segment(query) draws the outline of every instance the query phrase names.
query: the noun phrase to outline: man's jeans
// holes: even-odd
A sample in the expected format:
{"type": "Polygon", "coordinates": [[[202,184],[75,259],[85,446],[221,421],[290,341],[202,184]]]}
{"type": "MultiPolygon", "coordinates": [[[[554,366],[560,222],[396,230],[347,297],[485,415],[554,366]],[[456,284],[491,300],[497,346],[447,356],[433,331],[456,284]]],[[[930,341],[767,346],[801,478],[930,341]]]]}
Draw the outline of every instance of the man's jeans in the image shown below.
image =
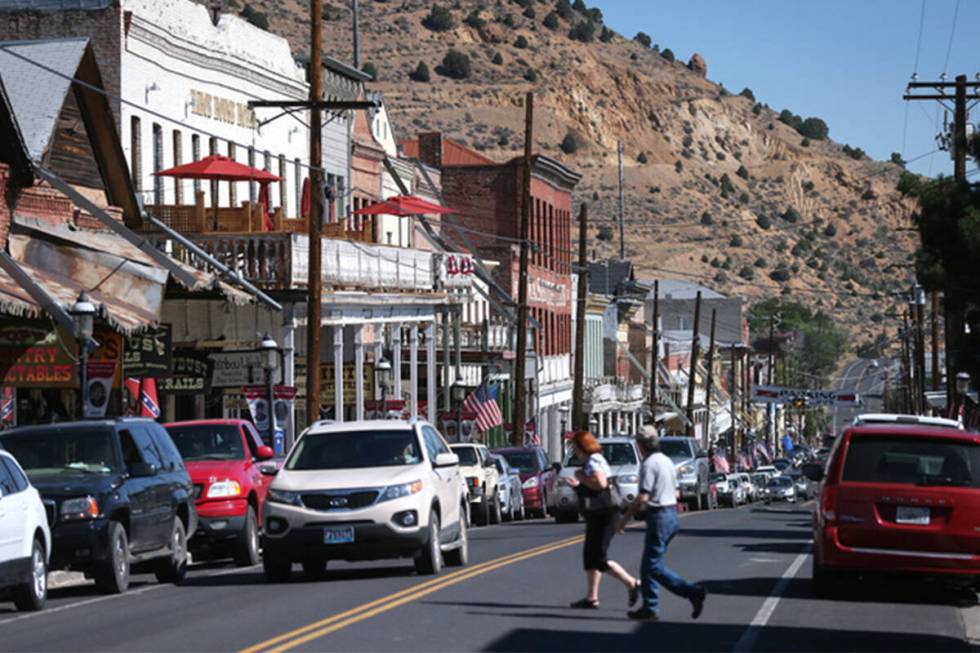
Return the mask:
{"type": "Polygon", "coordinates": [[[677,511],[673,508],[648,510],[646,518],[647,525],[641,571],[642,592],[646,608],[657,614],[659,605],[659,590],[658,583],[662,584],[671,592],[689,600],[698,594],[698,588],[666,567],[664,563],[664,556],[669,543],[679,530],[677,511]]]}

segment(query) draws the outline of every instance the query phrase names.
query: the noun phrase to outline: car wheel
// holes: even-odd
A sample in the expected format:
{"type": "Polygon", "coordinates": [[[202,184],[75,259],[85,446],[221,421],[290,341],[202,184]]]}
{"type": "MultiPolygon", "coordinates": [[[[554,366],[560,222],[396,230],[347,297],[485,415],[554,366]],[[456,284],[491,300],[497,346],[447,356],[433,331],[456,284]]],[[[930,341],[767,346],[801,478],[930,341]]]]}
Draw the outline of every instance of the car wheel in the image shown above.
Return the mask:
{"type": "Polygon", "coordinates": [[[288,557],[280,555],[270,550],[267,546],[263,548],[262,562],[264,575],[267,581],[278,583],[287,582],[290,578],[292,565],[291,561],[288,557]]]}
{"type": "Polygon", "coordinates": [[[499,524],[502,520],[502,511],[498,495],[494,492],[494,499],[492,504],[490,507],[489,522],[492,524],[499,524]]]}
{"type": "Polygon", "coordinates": [[[457,542],[459,547],[446,552],[444,556],[445,562],[448,566],[463,567],[468,563],[468,535],[466,526],[461,519],[460,526],[460,533],[457,542]]]}
{"type": "Polygon", "coordinates": [[[259,536],[257,519],[254,508],[249,506],[247,510],[245,522],[243,529],[236,539],[234,547],[234,560],[237,565],[244,567],[256,565],[260,561],[259,550],[259,536]]]}
{"type": "Polygon", "coordinates": [[[175,516],[170,537],[170,555],[154,561],[153,568],[154,574],[159,582],[172,583],[179,583],[184,579],[187,569],[187,540],[185,527],[179,517],[175,516]]]}
{"type": "Polygon", "coordinates": [[[490,517],[489,505],[488,507],[486,496],[484,498],[479,504],[476,504],[475,511],[473,518],[475,525],[480,526],[488,526],[490,517]]]}
{"type": "Polygon", "coordinates": [[[440,521],[437,513],[434,510],[430,512],[429,521],[428,536],[423,548],[415,558],[414,562],[417,573],[427,575],[433,575],[437,574],[441,571],[442,563],[442,555],[439,542],[440,536],[440,521]]]}
{"type": "Polygon", "coordinates": [[[43,609],[47,595],[47,564],[44,545],[41,540],[36,538],[33,543],[31,559],[30,575],[26,582],[14,588],[12,594],[12,598],[16,608],[21,611],[37,611],[43,609]]]}
{"type": "Polygon", "coordinates": [[[321,580],[325,577],[328,564],[326,559],[314,557],[309,557],[302,560],[302,566],[305,578],[312,581],[321,580]]]}
{"type": "Polygon", "coordinates": [[[105,561],[100,564],[93,574],[97,589],[104,594],[119,594],[125,592],[128,587],[130,574],[128,539],[122,524],[114,521],[109,523],[107,536],[109,549],[105,561]]]}

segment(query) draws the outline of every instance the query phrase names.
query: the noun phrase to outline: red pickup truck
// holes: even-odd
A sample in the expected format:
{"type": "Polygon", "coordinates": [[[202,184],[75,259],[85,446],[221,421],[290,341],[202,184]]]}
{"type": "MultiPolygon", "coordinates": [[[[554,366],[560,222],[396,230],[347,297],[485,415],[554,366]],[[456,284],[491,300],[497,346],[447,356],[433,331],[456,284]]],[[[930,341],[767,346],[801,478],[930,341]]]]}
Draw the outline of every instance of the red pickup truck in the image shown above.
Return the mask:
{"type": "Polygon", "coordinates": [[[264,444],[253,425],[244,419],[213,419],[208,420],[178,422],[165,425],[182,456],[193,484],[196,507],[199,516],[198,529],[189,546],[197,554],[205,553],[212,557],[233,557],[237,565],[248,566],[259,563],[259,526],[262,522],[260,512],[270,478],[261,474],[259,464],[273,457],[273,450],[264,444]]]}

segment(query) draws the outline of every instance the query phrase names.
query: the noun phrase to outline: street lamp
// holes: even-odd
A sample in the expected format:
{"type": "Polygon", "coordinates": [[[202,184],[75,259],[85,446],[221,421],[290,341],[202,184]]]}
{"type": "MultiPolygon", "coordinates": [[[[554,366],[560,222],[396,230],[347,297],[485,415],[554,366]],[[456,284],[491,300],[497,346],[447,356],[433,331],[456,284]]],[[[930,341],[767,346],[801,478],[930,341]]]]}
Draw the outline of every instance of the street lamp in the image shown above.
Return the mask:
{"type": "Polygon", "coordinates": [[[277,454],[281,452],[275,442],[275,421],[274,398],[274,373],[279,364],[279,348],[277,343],[267,332],[260,343],[261,367],[265,370],[267,389],[268,444],[275,449],[277,454]]]}
{"type": "Polygon", "coordinates": [[[451,394],[452,400],[455,404],[456,408],[456,431],[457,441],[462,442],[462,422],[461,415],[462,405],[465,399],[467,389],[462,379],[457,378],[451,386],[451,394]]]}
{"type": "Polygon", "coordinates": [[[567,403],[562,403],[559,407],[559,411],[561,422],[561,428],[562,434],[566,433],[567,429],[567,419],[570,412],[570,409],[567,403]]]}
{"type": "Polygon", "coordinates": [[[87,402],[88,388],[88,372],[87,368],[89,351],[94,331],[94,322],[97,311],[95,305],[91,302],[87,293],[83,291],[69,311],[74,324],[74,336],[79,346],[79,371],[80,391],[79,416],[84,418],[84,408],[87,402]]]}
{"type": "Polygon", "coordinates": [[[381,389],[381,411],[382,419],[387,419],[387,391],[392,371],[392,365],[388,360],[382,357],[375,365],[375,373],[378,377],[378,381],[381,389]]]}

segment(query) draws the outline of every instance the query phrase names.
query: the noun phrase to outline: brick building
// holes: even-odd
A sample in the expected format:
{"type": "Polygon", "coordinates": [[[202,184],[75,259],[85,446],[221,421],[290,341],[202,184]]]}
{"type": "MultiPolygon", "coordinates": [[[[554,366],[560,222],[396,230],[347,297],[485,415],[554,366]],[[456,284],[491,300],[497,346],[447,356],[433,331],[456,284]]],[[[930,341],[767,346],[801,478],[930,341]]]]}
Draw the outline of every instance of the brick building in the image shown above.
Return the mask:
{"type": "MultiPolygon", "coordinates": [[[[530,314],[542,327],[533,331],[535,358],[528,363],[529,376],[533,371],[536,390],[532,396],[537,430],[546,449],[556,458],[560,453],[561,408],[571,400],[572,303],[572,191],[581,178],[579,174],[542,154],[532,158],[529,237],[531,241],[528,296],[530,314]]],[[[418,158],[422,163],[441,169],[442,190],[446,203],[457,210],[456,223],[466,228],[474,248],[481,258],[498,262],[494,272],[496,282],[516,299],[518,295],[520,215],[523,186],[523,158],[498,163],[436,133],[422,133],[418,138],[401,142],[405,157],[418,158]]]]}

